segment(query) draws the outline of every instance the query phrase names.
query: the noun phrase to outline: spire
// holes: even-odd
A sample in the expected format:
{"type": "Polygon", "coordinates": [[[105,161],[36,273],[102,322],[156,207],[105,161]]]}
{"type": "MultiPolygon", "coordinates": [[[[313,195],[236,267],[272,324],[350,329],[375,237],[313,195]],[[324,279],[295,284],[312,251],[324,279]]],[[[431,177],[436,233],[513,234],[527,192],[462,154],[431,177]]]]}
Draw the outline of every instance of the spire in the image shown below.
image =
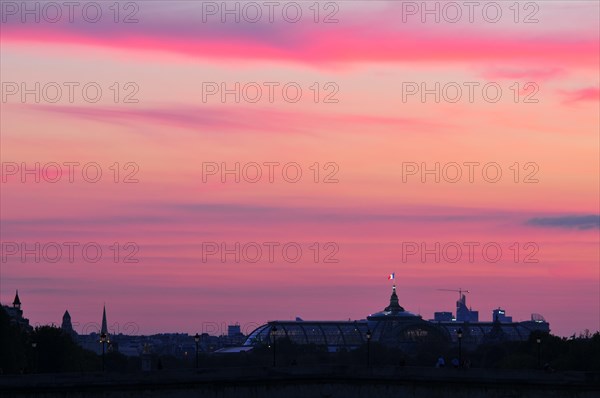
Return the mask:
{"type": "Polygon", "coordinates": [[[398,297],[396,293],[396,286],[394,283],[393,288],[393,290],[390,299],[390,305],[384,309],[386,310],[384,311],[389,311],[393,313],[401,312],[405,312],[404,308],[399,305],[399,302],[398,297]]]}
{"type": "Polygon", "coordinates": [[[76,334],[72,326],[71,317],[68,311],[69,310],[66,310],[63,316],[62,320],[61,329],[65,332],[72,337],[76,335],[76,334]]]}
{"type": "Polygon", "coordinates": [[[13,303],[13,307],[16,308],[20,309],[21,305],[21,302],[18,294],[18,290],[16,290],[16,294],[13,303]]]}
{"type": "Polygon", "coordinates": [[[103,310],[102,325],[100,334],[108,334],[107,323],[105,306],[104,306],[103,310]]]}

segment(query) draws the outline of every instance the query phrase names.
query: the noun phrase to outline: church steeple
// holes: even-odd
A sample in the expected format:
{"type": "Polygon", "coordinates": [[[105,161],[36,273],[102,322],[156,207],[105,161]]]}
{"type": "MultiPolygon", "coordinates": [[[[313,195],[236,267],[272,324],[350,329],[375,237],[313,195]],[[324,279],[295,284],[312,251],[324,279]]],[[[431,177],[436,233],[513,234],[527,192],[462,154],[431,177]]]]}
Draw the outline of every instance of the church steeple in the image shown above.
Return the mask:
{"type": "Polygon", "coordinates": [[[108,335],[107,323],[106,314],[106,310],[104,305],[103,311],[102,324],[100,333],[108,335]]]}
{"type": "Polygon", "coordinates": [[[403,307],[399,305],[399,301],[398,297],[396,293],[396,286],[394,283],[392,293],[390,297],[390,305],[384,309],[386,310],[384,311],[389,311],[393,313],[401,312],[405,311],[403,307]]]}
{"type": "Polygon", "coordinates": [[[21,307],[21,302],[18,294],[18,290],[17,289],[16,294],[13,303],[13,308],[19,309],[20,311],[21,307]]]}

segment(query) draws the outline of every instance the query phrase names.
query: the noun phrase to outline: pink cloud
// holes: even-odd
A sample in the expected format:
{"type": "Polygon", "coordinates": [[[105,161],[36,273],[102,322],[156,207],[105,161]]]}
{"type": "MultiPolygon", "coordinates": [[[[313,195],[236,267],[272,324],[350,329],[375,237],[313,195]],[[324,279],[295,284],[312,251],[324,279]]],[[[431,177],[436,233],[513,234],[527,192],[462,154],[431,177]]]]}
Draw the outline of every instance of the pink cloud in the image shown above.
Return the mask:
{"type": "MultiPolygon", "coordinates": [[[[308,23],[282,24],[202,24],[191,17],[178,15],[168,20],[147,18],[137,24],[98,23],[96,27],[85,23],[62,24],[21,24],[13,21],[3,24],[2,42],[35,43],[54,43],[112,48],[125,51],[160,52],[201,59],[225,59],[266,60],[307,64],[315,66],[332,66],[340,63],[441,61],[446,62],[500,61],[509,59],[513,62],[535,62],[557,65],[554,70],[533,70],[524,73],[551,76],[562,67],[568,65],[595,66],[598,62],[598,36],[590,34],[574,38],[556,33],[543,32],[534,36],[491,32],[476,24],[465,30],[444,29],[426,24],[399,24],[397,20],[384,17],[380,12],[365,11],[358,20],[355,15],[344,23],[321,25],[308,23]]],[[[495,71],[499,74],[510,75],[520,72],[495,71]]]]}
{"type": "Polygon", "coordinates": [[[507,69],[502,69],[499,68],[495,69],[491,69],[483,73],[483,77],[489,80],[520,79],[529,79],[533,81],[545,81],[557,78],[565,75],[566,71],[560,68],[535,68],[525,69],[521,68],[507,69]]]}
{"type": "Polygon", "coordinates": [[[593,102],[600,101],[600,88],[596,87],[589,87],[577,90],[565,91],[564,90],[559,93],[564,97],[564,103],[570,104],[574,104],[584,102],[593,102]]]}
{"type": "Polygon", "coordinates": [[[343,129],[347,131],[364,131],[365,126],[384,128],[407,128],[415,131],[434,132],[449,125],[442,123],[419,118],[348,114],[297,112],[283,111],[264,108],[255,109],[240,107],[236,108],[207,106],[208,107],[179,106],[147,108],[85,107],[77,106],[15,105],[31,110],[59,114],[101,122],[135,126],[141,123],[153,125],[158,124],[201,132],[228,133],[285,133],[312,134],[319,131],[329,131],[333,129],[343,129]]]}

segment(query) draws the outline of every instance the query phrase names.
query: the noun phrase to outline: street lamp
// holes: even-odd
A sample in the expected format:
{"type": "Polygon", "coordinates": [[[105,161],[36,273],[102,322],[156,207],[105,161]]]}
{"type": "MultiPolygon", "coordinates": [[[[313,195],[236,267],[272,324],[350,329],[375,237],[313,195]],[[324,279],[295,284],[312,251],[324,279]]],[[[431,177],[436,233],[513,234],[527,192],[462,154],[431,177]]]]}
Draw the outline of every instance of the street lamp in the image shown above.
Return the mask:
{"type": "Polygon", "coordinates": [[[102,345],[102,370],[104,373],[105,369],[105,346],[107,342],[107,337],[106,333],[102,333],[100,337],[100,342],[102,345]]]}
{"type": "Polygon", "coordinates": [[[200,336],[197,332],[194,337],[195,345],[195,368],[198,369],[198,358],[199,346],[200,336]]]}
{"type": "Polygon", "coordinates": [[[278,329],[274,324],[273,327],[271,329],[271,334],[273,338],[273,367],[277,366],[276,365],[276,339],[275,332],[279,331],[278,330],[278,329]]]}
{"type": "Polygon", "coordinates": [[[367,367],[370,367],[370,342],[372,337],[372,333],[369,328],[366,333],[367,343],[367,367]]]}
{"type": "Polygon", "coordinates": [[[458,357],[459,363],[459,367],[462,366],[462,342],[463,332],[461,328],[460,327],[457,331],[458,342],[459,348],[459,359],[458,357]]]}
{"type": "Polygon", "coordinates": [[[541,366],[541,338],[537,338],[536,340],[537,344],[537,360],[538,368],[542,367],[541,366]]]}

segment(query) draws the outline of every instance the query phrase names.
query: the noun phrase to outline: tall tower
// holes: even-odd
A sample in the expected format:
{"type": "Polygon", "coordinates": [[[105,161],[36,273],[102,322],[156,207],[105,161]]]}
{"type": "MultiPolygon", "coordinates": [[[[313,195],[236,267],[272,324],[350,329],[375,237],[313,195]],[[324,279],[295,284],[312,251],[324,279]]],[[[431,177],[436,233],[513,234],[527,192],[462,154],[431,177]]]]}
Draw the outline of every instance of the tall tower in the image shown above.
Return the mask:
{"type": "Polygon", "coordinates": [[[467,307],[466,302],[466,296],[463,294],[461,294],[459,299],[456,303],[456,320],[460,322],[478,322],[479,316],[478,311],[475,311],[467,307]]]}
{"type": "Polygon", "coordinates": [[[61,329],[67,334],[71,336],[77,335],[76,334],[73,328],[70,314],[69,314],[68,310],[66,310],[63,316],[62,320],[61,329]]]}
{"type": "Polygon", "coordinates": [[[16,294],[15,297],[13,301],[13,308],[15,308],[17,310],[21,310],[21,302],[18,294],[18,290],[16,290],[16,294]]]}
{"type": "Polygon", "coordinates": [[[7,313],[10,318],[11,318],[11,322],[14,322],[22,328],[30,331],[34,329],[29,325],[29,320],[23,317],[22,303],[19,297],[18,291],[17,289],[12,305],[12,307],[8,306],[1,306],[7,313]]]}
{"type": "Polygon", "coordinates": [[[100,333],[108,335],[107,321],[106,316],[106,312],[105,307],[104,305],[103,311],[102,324],[100,333]]]}

